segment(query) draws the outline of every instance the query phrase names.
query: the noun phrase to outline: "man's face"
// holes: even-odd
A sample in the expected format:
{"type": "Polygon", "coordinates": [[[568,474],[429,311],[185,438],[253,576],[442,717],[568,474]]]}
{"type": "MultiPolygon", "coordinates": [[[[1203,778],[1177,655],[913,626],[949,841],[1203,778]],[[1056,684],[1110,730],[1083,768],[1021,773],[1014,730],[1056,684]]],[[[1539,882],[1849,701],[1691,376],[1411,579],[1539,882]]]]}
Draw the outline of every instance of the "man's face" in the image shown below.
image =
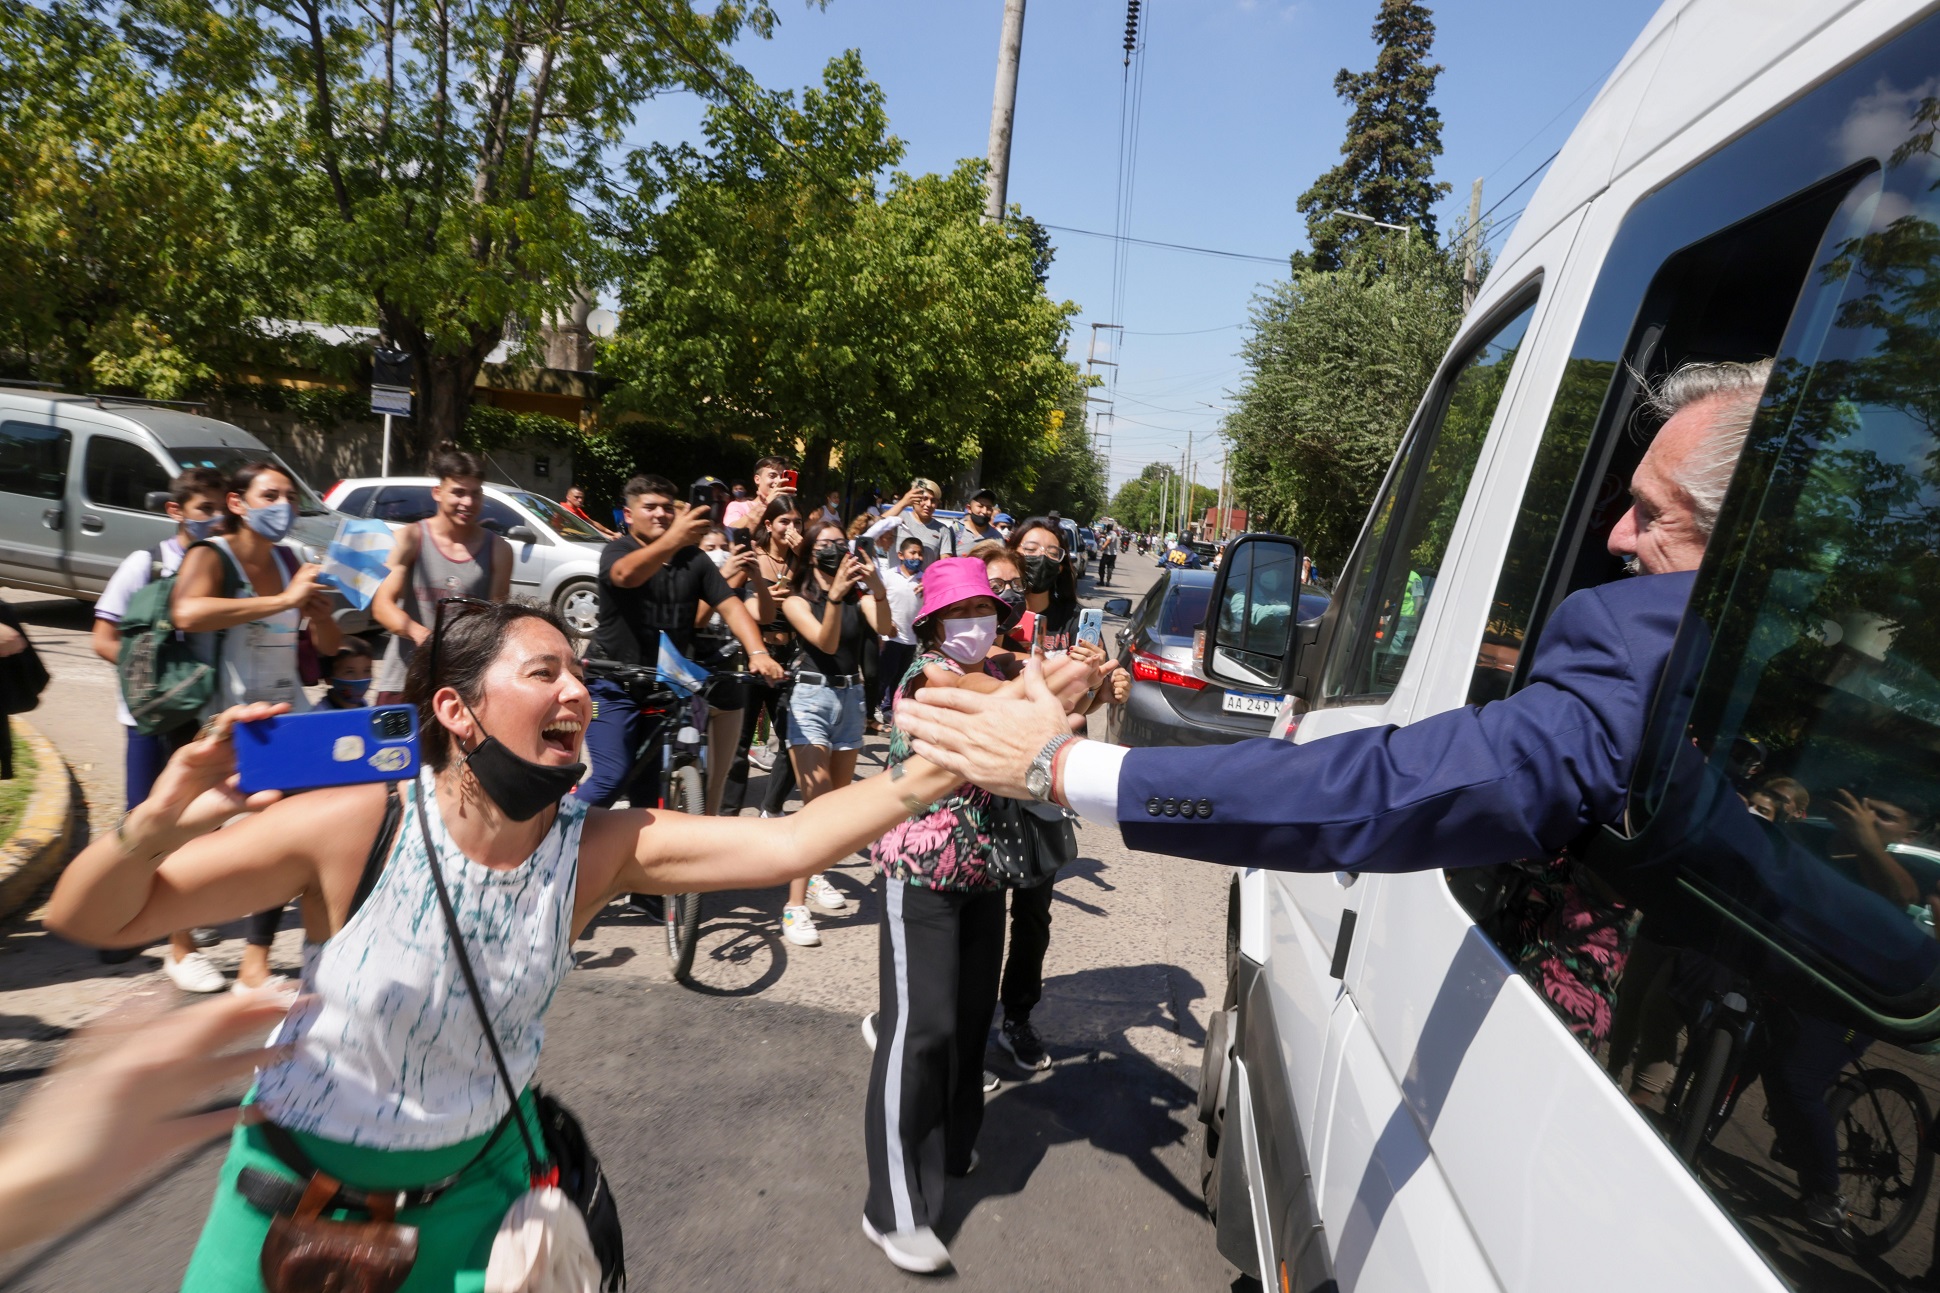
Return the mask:
{"type": "Polygon", "coordinates": [[[1702,560],[1707,538],[1698,531],[1690,497],[1676,481],[1688,459],[1701,444],[1712,423],[1730,407],[1722,398],[1704,400],[1679,410],[1658,433],[1633,474],[1631,485],[1632,506],[1623,514],[1606,544],[1611,554],[1627,560],[1634,559],[1643,573],[1654,574],[1695,570],[1702,560]]]}
{"type": "Polygon", "coordinates": [[[583,491],[576,486],[568,490],[564,501],[571,508],[584,509],[585,502],[583,491]]]}
{"type": "Polygon", "coordinates": [[[935,495],[925,490],[918,490],[912,504],[912,510],[919,519],[927,523],[932,519],[936,506],[937,501],[935,495]]]}
{"type": "Polygon", "coordinates": [[[993,503],[986,499],[973,499],[966,505],[966,512],[976,523],[980,528],[988,526],[995,509],[993,503]]]}
{"type": "Polygon", "coordinates": [[[432,494],[441,516],[450,523],[463,527],[469,527],[478,519],[482,503],[482,481],[476,478],[464,477],[445,477],[433,487],[432,494]]]}
{"type": "Polygon", "coordinates": [[[1881,843],[1887,845],[1904,842],[1917,833],[1919,823],[1913,812],[1901,805],[1886,799],[1875,797],[1868,797],[1862,800],[1863,807],[1870,812],[1881,843]]]}
{"type": "Polygon", "coordinates": [[[626,513],[629,530],[644,542],[652,542],[665,534],[674,516],[674,500],[668,496],[652,493],[630,497],[627,501],[626,513]]]}
{"type": "Polygon", "coordinates": [[[782,473],[780,469],[772,466],[766,466],[755,472],[753,477],[757,492],[757,496],[765,502],[776,493],[782,480],[782,473]]]}

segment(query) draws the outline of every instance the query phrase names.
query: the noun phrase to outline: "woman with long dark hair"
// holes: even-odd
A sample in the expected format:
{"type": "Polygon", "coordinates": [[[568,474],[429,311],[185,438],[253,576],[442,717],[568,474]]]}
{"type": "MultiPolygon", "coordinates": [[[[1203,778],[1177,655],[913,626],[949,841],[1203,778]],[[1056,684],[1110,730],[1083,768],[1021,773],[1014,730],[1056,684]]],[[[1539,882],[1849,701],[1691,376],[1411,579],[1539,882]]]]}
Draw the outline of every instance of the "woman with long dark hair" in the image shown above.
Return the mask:
{"type": "MultiPolygon", "coordinates": [[[[842,526],[822,522],[811,524],[783,613],[800,638],[798,670],[789,701],[788,751],[805,804],[851,782],[864,735],[865,698],[862,662],[866,639],[891,627],[887,594],[874,563],[853,556],[842,526]]],[[[847,903],[819,873],[791,884],[783,915],[782,935],[796,946],[815,946],[820,940],[807,904],[812,897],[827,910],[847,903]]]]}
{"type": "Polygon", "coordinates": [[[478,1287],[501,1219],[532,1181],[517,1116],[536,1141],[530,1083],[539,1063],[547,1009],[571,960],[571,943],[615,895],[758,888],[795,880],[875,839],[918,804],[954,793],[958,781],[916,758],[889,774],[819,796],[799,813],[775,821],[591,808],[566,793],[583,773],[581,740],[592,706],[564,626],[544,608],[468,602],[444,603],[429,642],[411,661],[406,693],[419,710],[424,768],[413,782],[321,789],[277,801],[273,792],[244,798],[233,786],[232,726],[284,711],[263,703],[226,710],[168,764],[149,799],[68,865],[48,907],[48,928],[97,946],[140,946],[176,928],[223,922],[306,895],[303,994],[264,1054],[250,1118],[236,1130],[184,1287],[195,1292],[262,1289],[260,1265],[276,1190],[350,1190],[385,1204],[410,1190],[395,1220],[418,1231],[410,1288],[478,1287]],[[489,1016],[516,1099],[503,1088],[473,1001],[489,1016]],[[441,925],[433,868],[450,895],[454,934],[441,925]],[[476,968],[476,997],[461,980],[454,937],[476,968]],[[248,1198],[236,1188],[245,1169],[254,1169],[248,1198]]]}
{"type": "MultiPolygon", "coordinates": [[[[784,669],[792,664],[797,648],[796,633],[782,613],[782,603],[793,583],[796,562],[803,543],[802,519],[793,493],[782,493],[769,500],[752,532],[750,544],[756,556],[756,568],[751,578],[766,586],[773,615],[759,625],[764,643],[784,669]]],[[[787,682],[770,683],[757,679],[749,684],[749,696],[735,755],[721,801],[720,815],[738,816],[745,802],[752,742],[762,714],[766,713],[770,729],[785,743],[787,682]]],[[[791,762],[781,756],[772,766],[760,811],[762,817],[778,816],[796,785],[791,762]]]]}

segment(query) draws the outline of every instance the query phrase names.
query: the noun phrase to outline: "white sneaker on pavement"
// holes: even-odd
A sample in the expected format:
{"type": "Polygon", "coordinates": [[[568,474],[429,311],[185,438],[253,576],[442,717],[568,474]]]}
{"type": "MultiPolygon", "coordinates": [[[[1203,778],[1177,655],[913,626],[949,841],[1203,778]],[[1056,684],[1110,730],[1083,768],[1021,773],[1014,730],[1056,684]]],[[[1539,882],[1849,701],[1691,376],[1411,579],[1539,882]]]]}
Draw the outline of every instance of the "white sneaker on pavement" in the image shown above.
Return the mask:
{"type": "Polygon", "coordinates": [[[220,992],[227,984],[226,978],[207,956],[199,951],[193,951],[176,960],[171,953],[164,956],[164,972],[177,987],[186,992],[201,994],[220,992]]]}
{"type": "Polygon", "coordinates": [[[821,941],[808,906],[790,906],[784,908],[782,923],[783,936],[789,943],[799,946],[818,946],[821,941]]]}
{"type": "Polygon", "coordinates": [[[230,984],[230,992],[240,995],[247,995],[259,993],[273,993],[287,988],[290,982],[287,975],[273,974],[262,983],[253,987],[246,984],[239,978],[230,984]]]}
{"type": "Polygon", "coordinates": [[[871,1012],[863,1017],[861,1024],[862,1035],[869,1050],[873,1052],[877,1047],[877,1032],[878,1012],[871,1012]]]}
{"type": "Polygon", "coordinates": [[[903,1270],[918,1273],[934,1273],[948,1269],[952,1265],[948,1250],[930,1227],[925,1226],[906,1231],[883,1233],[876,1230],[864,1216],[863,1229],[866,1236],[880,1247],[894,1265],[903,1270]]]}
{"type": "Polygon", "coordinates": [[[825,877],[823,873],[815,873],[809,878],[806,891],[807,901],[827,911],[837,912],[846,910],[848,905],[846,898],[825,877]]]}

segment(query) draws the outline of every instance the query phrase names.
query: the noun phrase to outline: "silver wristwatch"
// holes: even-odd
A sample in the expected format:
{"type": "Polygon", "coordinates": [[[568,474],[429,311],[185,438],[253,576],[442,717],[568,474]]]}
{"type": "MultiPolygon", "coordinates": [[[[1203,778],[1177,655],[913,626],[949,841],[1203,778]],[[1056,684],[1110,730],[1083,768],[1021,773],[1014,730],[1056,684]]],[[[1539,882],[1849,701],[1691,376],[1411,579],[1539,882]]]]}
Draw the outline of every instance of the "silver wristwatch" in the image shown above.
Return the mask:
{"type": "Polygon", "coordinates": [[[1032,761],[1025,775],[1025,787],[1036,802],[1045,802],[1050,799],[1053,788],[1053,771],[1056,753],[1061,747],[1074,738],[1068,733],[1055,736],[1045,744],[1032,761]]]}

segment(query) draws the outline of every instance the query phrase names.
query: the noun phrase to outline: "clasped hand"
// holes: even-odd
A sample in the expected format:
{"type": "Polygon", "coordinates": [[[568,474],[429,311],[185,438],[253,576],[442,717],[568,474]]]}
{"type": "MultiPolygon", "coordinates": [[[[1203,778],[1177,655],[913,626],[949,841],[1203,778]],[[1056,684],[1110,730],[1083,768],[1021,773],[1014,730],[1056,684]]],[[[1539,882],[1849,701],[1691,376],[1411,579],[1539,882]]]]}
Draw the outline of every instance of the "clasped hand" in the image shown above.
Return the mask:
{"type": "Polygon", "coordinates": [[[1033,759],[1054,736],[1083,731],[1083,711],[1105,674],[1083,660],[1069,655],[1057,660],[1028,659],[1019,678],[988,694],[961,689],[925,689],[897,704],[896,724],[910,736],[916,753],[992,793],[1009,798],[1031,798],[1023,780],[1033,759]]]}

